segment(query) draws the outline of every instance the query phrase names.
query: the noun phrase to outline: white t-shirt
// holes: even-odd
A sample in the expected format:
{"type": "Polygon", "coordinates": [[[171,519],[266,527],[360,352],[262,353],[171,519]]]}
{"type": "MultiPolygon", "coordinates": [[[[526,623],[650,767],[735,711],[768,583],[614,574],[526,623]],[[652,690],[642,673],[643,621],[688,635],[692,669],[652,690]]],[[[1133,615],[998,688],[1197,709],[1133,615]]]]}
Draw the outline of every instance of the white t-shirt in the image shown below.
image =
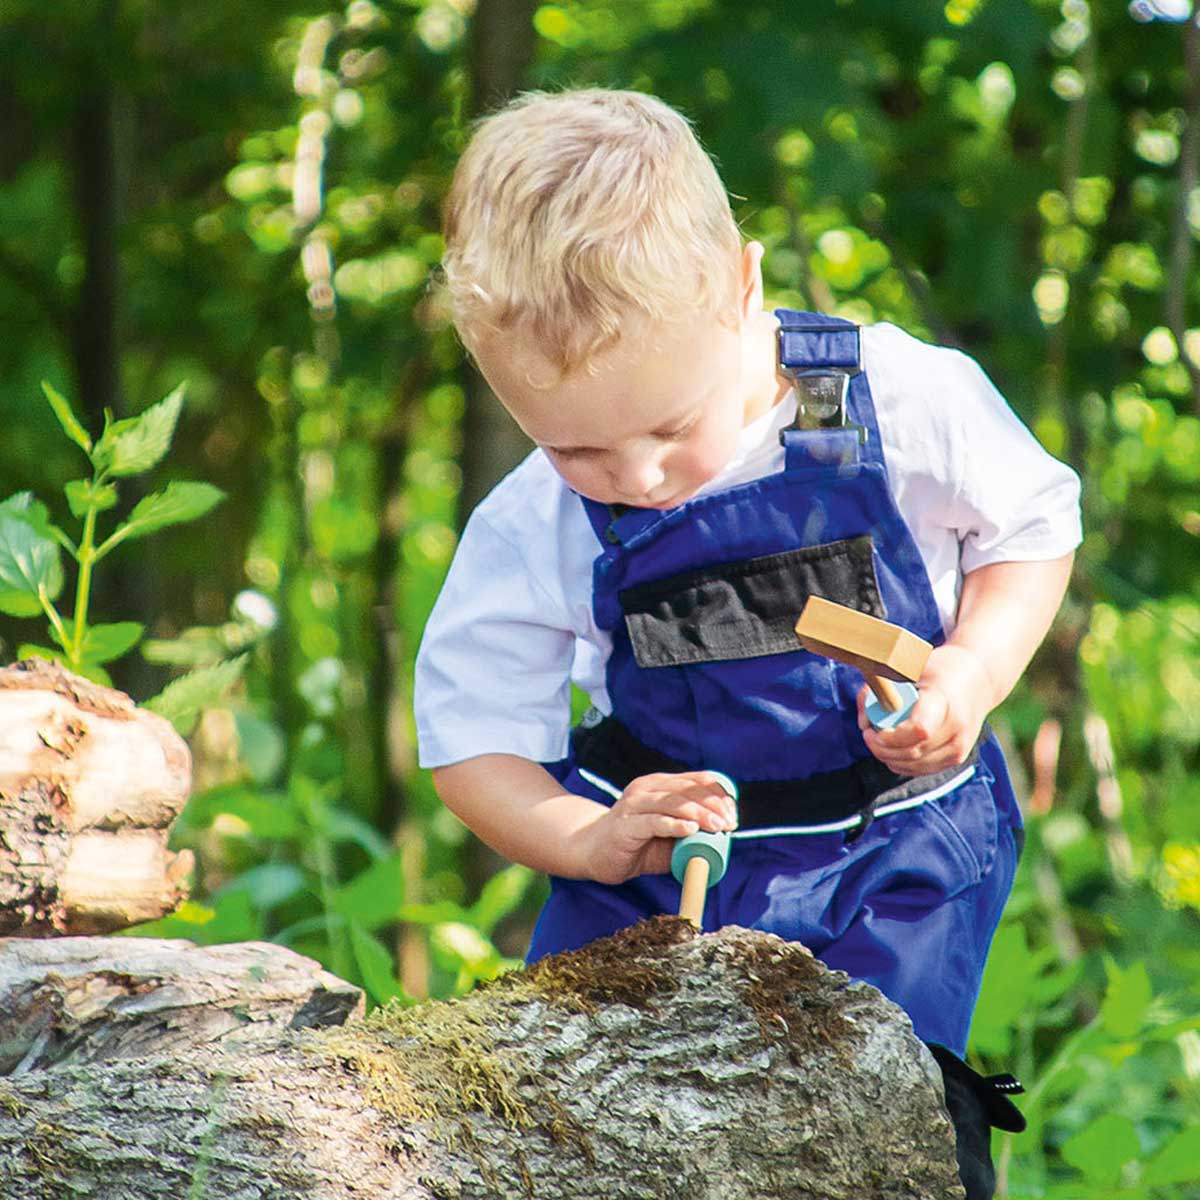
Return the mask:
{"type": "MultiPolygon", "coordinates": [[[[603,713],[611,712],[604,676],[612,638],[596,626],[592,608],[592,564],[601,548],[579,497],[565,485],[543,453],[536,449],[483,500],[467,524],[437,603],[428,621],[416,663],[415,710],[420,765],[429,769],[485,753],[509,753],[537,761],[557,761],[567,753],[571,680],[580,686],[603,713]]],[[[993,562],[1050,560],[1066,554],[1081,542],[1078,476],[1042,448],[974,361],[960,352],[923,343],[890,324],[862,328],[862,363],[868,374],[890,487],[924,561],[947,634],[953,628],[963,574],[993,562]]],[[[700,494],[724,489],[782,470],[784,456],[777,432],[793,420],[795,401],[790,398],[742,430],[735,455],[700,494]]]]}

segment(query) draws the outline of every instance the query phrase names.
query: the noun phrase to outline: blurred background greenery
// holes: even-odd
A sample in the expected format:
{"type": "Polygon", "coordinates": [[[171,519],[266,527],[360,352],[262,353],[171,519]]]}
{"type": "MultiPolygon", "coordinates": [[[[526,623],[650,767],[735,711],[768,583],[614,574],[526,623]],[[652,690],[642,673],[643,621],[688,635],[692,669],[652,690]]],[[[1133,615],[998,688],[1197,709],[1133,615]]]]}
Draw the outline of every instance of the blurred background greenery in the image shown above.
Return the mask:
{"type": "MultiPolygon", "coordinates": [[[[517,89],[594,83],[652,90],[690,115],[721,168],[746,235],[765,242],[769,301],[900,326],[978,357],[1043,443],[1082,473],[1087,534],[1066,606],[1022,686],[994,717],[1014,764],[1031,831],[1016,890],[995,946],[972,1039],[978,1065],[1025,1076],[1031,1132],[998,1145],[1002,1196],[1200,1197],[1200,280],[1193,261],[1200,232],[1200,34],[1183,0],[805,0],[372,0],[166,5],[140,0],[70,0],[55,6],[8,0],[0,8],[0,323],[0,470],[5,496],[27,488],[48,499],[81,470],[38,386],[44,378],[68,395],[94,435],[105,411],[134,416],[186,381],[180,436],[147,488],[177,477],[210,481],[230,496],[212,515],[115,555],[93,589],[95,619],[144,621],[153,641],[109,667],[117,685],[145,699],[180,669],[250,652],[241,684],[193,725],[197,791],[175,833],[199,858],[193,901],[146,931],[211,942],[263,937],[292,946],[365,986],[375,1003],[459,993],[519,958],[544,884],[484,852],[440,806],[414,762],[410,699],[412,657],[464,512],[525,450],[465,361],[427,280],[441,253],[437,209],[472,115],[517,89]]],[[[0,653],[41,637],[33,623],[1,618],[0,653]]]]}

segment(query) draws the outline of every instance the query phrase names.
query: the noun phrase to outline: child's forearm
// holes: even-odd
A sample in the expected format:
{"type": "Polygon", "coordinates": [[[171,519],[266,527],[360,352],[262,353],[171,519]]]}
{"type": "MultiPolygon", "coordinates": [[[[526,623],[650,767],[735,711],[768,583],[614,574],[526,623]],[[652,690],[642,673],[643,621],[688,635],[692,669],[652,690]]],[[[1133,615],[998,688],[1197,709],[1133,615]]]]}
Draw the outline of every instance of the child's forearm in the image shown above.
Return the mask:
{"type": "Polygon", "coordinates": [[[482,841],[507,858],[545,872],[569,878],[585,878],[591,873],[588,868],[587,832],[606,812],[605,806],[569,792],[539,764],[514,755],[487,754],[433,770],[433,781],[440,798],[482,841]]]}
{"type": "Polygon", "coordinates": [[[964,576],[956,627],[946,643],[969,651],[976,657],[986,673],[990,691],[985,700],[988,712],[1002,702],[1009,694],[1045,636],[1064,597],[1074,558],[1073,552],[1061,558],[1047,561],[994,563],[977,569],[964,576]]]}

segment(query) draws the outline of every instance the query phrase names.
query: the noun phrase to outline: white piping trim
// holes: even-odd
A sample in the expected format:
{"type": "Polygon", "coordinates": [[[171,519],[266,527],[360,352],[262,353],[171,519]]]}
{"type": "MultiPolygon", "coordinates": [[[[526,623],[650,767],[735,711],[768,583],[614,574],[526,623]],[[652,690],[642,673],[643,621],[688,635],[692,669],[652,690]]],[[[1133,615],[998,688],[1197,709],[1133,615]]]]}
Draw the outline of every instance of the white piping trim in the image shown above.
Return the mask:
{"type": "MultiPolygon", "coordinates": [[[[820,825],[798,826],[782,826],[730,832],[730,838],[745,839],[778,836],[802,836],[844,831],[854,828],[862,823],[862,817],[856,815],[843,820],[820,825]]],[[[943,796],[960,786],[975,774],[976,766],[972,764],[942,785],[919,795],[880,806],[875,810],[874,817],[879,818],[910,809],[943,796]]],[[[583,768],[577,768],[581,777],[616,799],[620,799],[622,791],[610,782],[583,768]]]]}

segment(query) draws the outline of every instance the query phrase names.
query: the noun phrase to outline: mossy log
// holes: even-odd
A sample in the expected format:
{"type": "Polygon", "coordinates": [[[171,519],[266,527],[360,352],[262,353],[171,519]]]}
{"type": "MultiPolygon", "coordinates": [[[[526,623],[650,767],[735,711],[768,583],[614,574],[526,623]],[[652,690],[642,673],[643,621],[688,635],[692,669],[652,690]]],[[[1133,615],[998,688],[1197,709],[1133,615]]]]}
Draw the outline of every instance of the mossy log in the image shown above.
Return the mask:
{"type": "Polygon", "coordinates": [[[47,1200],[51,1197],[361,1200],[467,1200],[471,1198],[778,1200],[947,1200],[961,1196],[939,1073],[902,1013],[873,989],[825,968],[798,945],[736,927],[703,937],[675,918],[660,917],[571,954],[555,955],[458,1000],[362,1015],[357,991],[281,947],[258,944],[205,948],[174,941],[79,938],[52,942],[0,941],[0,1194],[8,1200],[47,1200]]]}
{"type": "Polygon", "coordinates": [[[165,719],[138,708],[125,694],[96,685],[38,658],[0,669],[0,934],[30,936],[107,932],[172,912],[186,893],[186,878],[193,866],[190,851],[175,855],[166,848],[169,827],[188,797],[192,765],[187,745],[165,719]]]}

